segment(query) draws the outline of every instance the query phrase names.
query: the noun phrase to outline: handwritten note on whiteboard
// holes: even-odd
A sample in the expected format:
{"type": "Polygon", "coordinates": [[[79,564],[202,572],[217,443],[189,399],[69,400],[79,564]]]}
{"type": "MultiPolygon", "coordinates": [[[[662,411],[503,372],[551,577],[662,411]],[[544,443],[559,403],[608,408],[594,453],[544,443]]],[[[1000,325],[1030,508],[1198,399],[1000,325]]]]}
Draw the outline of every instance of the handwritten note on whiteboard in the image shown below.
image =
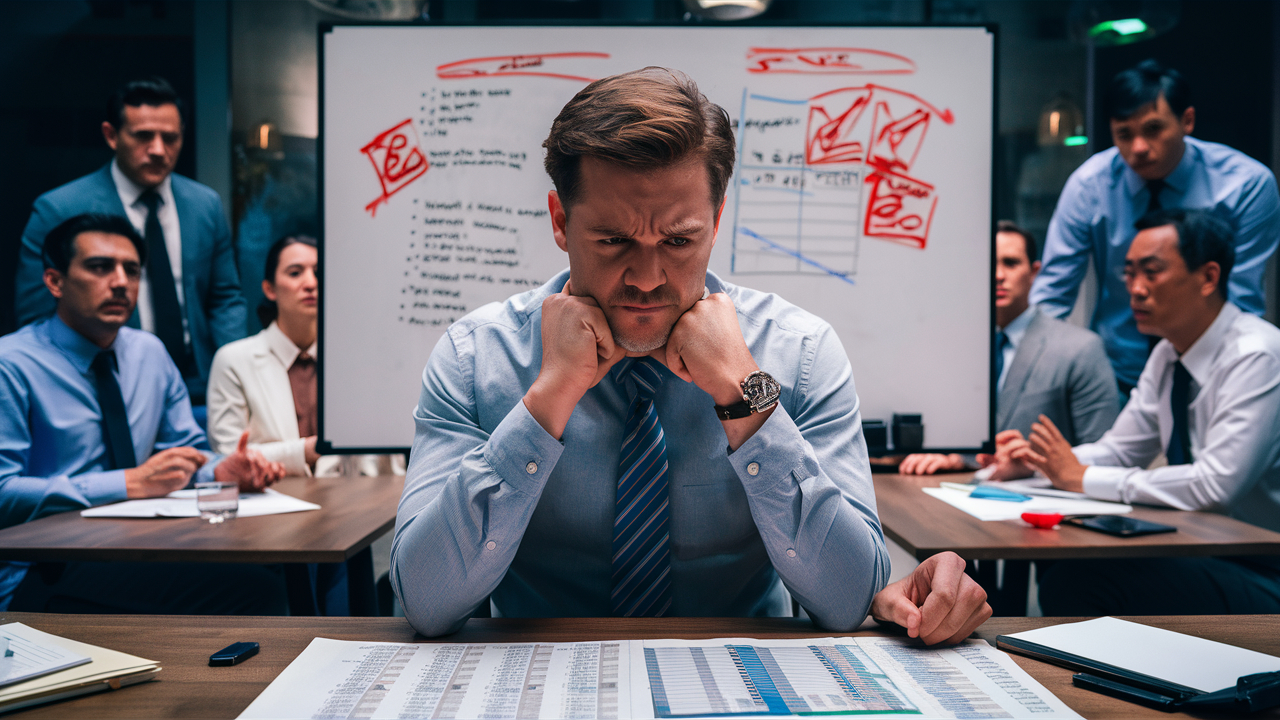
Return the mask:
{"type": "Polygon", "coordinates": [[[736,131],[738,162],[721,219],[710,269],[729,282],[776,293],[831,322],[850,357],[865,417],[887,418],[892,412],[920,412],[928,447],[975,448],[988,438],[991,208],[992,36],[985,28],[337,27],[323,39],[324,390],[323,425],[326,439],[344,449],[406,447],[412,440],[411,412],[427,357],[450,323],[481,306],[538,286],[569,265],[552,238],[541,144],[562,105],[593,79],[653,65],[680,69],[729,114],[736,131]]]}

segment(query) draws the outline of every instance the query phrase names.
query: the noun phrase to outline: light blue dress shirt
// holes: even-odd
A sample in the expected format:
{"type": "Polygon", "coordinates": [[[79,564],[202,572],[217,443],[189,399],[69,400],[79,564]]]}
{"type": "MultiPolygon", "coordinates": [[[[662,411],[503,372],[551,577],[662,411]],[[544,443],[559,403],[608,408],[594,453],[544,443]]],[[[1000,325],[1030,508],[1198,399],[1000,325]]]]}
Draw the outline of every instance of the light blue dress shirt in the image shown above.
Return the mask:
{"type": "MultiPolygon", "coordinates": [[[[1099,297],[1090,326],[1102,339],[1118,380],[1135,385],[1148,356],[1149,340],[1136,329],[1123,279],[1124,258],[1135,234],[1134,224],[1145,212],[1150,200],[1146,182],[1127,165],[1114,147],[1093,156],[1072,174],[1062,192],[1049,227],[1040,272],[1032,288],[1030,300],[1051,316],[1063,318],[1071,313],[1091,256],[1099,274],[1099,297]]],[[[1163,208],[1210,209],[1233,228],[1236,241],[1236,261],[1229,278],[1229,299],[1243,310],[1259,315],[1266,311],[1262,284],[1265,265],[1280,241],[1280,200],[1274,175],[1266,166],[1227,146],[1187,137],[1183,158],[1167,178],[1159,199],[1163,208]]]]}
{"type": "MultiPolygon", "coordinates": [[[[56,315],[0,338],[0,527],[8,527],[56,513],[126,500],[124,469],[107,470],[107,453],[102,430],[102,420],[91,363],[101,349],[69,327],[56,315]]],[[[116,375],[124,401],[136,457],[141,463],[157,451],[183,445],[208,450],[207,439],[193,418],[186,386],[160,340],[150,333],[122,326],[111,348],[116,354],[116,375]]],[[[0,611],[7,608],[30,563],[0,561],[0,611]]],[[[220,457],[210,454],[210,458],[191,480],[213,480],[213,469],[220,457]]]]}
{"type": "MultiPolygon", "coordinates": [[[[542,354],[540,321],[542,300],[564,288],[567,270],[542,287],[479,309],[451,326],[428,360],[415,419],[417,429],[393,544],[391,581],[413,627],[429,637],[456,630],[488,595],[503,616],[609,616],[616,486],[623,428],[635,385],[614,369],[579,401],[560,442],[548,434],[529,413],[521,399],[539,373],[542,354]]],[[[773,295],[733,286],[708,273],[706,283],[710,292],[725,292],[733,300],[745,340],[759,366],[781,382],[781,401],[761,428],[732,454],[709,394],[666,371],[654,402],[668,442],[672,616],[789,616],[783,584],[821,627],[849,631],[864,619],[872,598],[888,581],[889,562],[879,521],[851,369],[841,343],[829,324],[773,295]]]]}
{"type": "Polygon", "coordinates": [[[1006,342],[1003,349],[1003,359],[1002,370],[997,382],[997,392],[1002,390],[1011,365],[1012,366],[1017,349],[1026,333],[1027,329],[1035,315],[1034,305],[1026,309],[1003,329],[1006,337],[1006,342]]]}

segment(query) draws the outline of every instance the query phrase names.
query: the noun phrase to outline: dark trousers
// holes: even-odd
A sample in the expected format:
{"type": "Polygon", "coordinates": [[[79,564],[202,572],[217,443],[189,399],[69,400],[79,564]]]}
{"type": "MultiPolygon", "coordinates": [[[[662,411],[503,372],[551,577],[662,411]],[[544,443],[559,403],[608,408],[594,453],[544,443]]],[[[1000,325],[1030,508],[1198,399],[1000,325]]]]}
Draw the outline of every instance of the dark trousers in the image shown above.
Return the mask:
{"type": "Polygon", "coordinates": [[[68,563],[39,563],[31,567],[16,590],[9,609],[15,611],[98,614],[282,615],[287,614],[288,608],[283,569],[279,566],[236,564],[72,562],[68,563]]]}
{"type": "Polygon", "coordinates": [[[1243,558],[1152,558],[1144,559],[1055,561],[1044,573],[1039,585],[1039,600],[1045,616],[1244,614],[1280,614],[1280,569],[1269,565],[1275,560],[1269,559],[1256,563],[1243,558]]]}

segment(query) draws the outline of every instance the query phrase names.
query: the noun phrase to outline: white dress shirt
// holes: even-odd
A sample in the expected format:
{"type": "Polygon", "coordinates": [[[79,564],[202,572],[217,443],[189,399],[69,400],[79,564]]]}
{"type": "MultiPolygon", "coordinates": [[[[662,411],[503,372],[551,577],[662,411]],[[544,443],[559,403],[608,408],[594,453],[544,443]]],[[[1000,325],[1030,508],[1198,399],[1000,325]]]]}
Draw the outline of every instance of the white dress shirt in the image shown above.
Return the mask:
{"type": "Polygon", "coordinates": [[[1003,361],[1001,373],[997,380],[997,392],[1003,389],[1005,380],[1013,363],[1017,350],[1035,314],[1033,305],[1029,307],[1002,329],[1006,337],[1006,341],[1003,351],[1003,361]]]}
{"type": "MultiPolygon", "coordinates": [[[[181,231],[178,214],[172,191],[172,176],[167,176],[155,189],[161,200],[157,212],[163,234],[179,302],[183,309],[181,313],[185,343],[190,346],[190,334],[187,325],[183,284],[181,231]]],[[[138,233],[145,238],[145,227],[149,210],[140,198],[147,189],[130,180],[119,168],[117,162],[113,160],[111,167],[111,174],[128,219],[138,233]]],[[[154,315],[148,276],[145,271],[141,275],[137,304],[141,328],[149,332],[155,332],[154,315]]]]}
{"type": "Polygon", "coordinates": [[[1111,430],[1096,442],[1073,448],[1076,456],[1085,465],[1084,492],[1095,498],[1223,513],[1252,524],[1280,531],[1280,329],[1227,303],[1209,328],[1180,358],[1168,340],[1162,340],[1153,350],[1134,391],[1111,430]],[[1170,400],[1175,362],[1180,360],[1193,379],[1188,421],[1193,463],[1143,470],[1167,447],[1173,428],[1170,400]]]}

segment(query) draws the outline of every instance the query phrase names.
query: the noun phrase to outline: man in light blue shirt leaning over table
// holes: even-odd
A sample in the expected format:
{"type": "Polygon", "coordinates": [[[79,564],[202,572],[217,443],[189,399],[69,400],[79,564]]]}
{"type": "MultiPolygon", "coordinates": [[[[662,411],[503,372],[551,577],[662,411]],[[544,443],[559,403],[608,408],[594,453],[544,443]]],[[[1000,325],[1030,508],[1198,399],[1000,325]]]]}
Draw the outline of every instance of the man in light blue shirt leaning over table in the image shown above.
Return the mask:
{"type": "Polygon", "coordinates": [[[1115,146],[1093,156],[1071,175],[1060,197],[1048,230],[1041,270],[1032,290],[1031,302],[1053,316],[1064,317],[1071,313],[1091,256],[1099,276],[1099,296],[1090,326],[1102,337],[1122,394],[1127,397],[1142,370],[1154,341],[1138,331],[1131,311],[1122,273],[1127,250],[1135,234],[1134,223],[1149,211],[1162,208],[1196,208],[1209,210],[1231,227],[1235,241],[1236,264],[1230,279],[1228,301],[1257,316],[1266,311],[1262,283],[1265,266],[1280,241],[1280,200],[1274,175],[1266,166],[1227,146],[1189,137],[1195,125],[1195,108],[1191,106],[1188,86],[1179,73],[1150,60],[1115,76],[1106,96],[1115,146]]]}
{"type": "Polygon", "coordinates": [[[569,102],[552,125],[545,164],[556,188],[548,195],[553,234],[571,266],[539,288],[481,308],[451,326],[428,360],[415,418],[417,430],[393,543],[391,581],[410,621],[425,636],[454,632],[486,599],[504,616],[788,616],[787,589],[821,628],[850,631],[870,613],[930,642],[960,641],[991,614],[984,595],[955,554],[937,555],[886,589],[889,572],[850,365],[830,325],[778,297],[729,284],[707,270],[725,190],[734,165],[734,141],[727,114],[704,97],[689,78],[660,67],[594,81],[569,102]]]}
{"type": "MultiPolygon", "coordinates": [[[[45,284],[57,302],[54,315],[0,339],[0,527],[8,527],[53,514],[134,498],[160,497],[200,480],[236,481],[244,490],[259,489],[281,477],[284,468],[245,448],[247,433],[236,453],[223,457],[209,452],[205,435],[195,423],[183,378],[158,337],[123,326],[134,310],[147,247],[125,217],[107,215],[79,215],[52,229],[44,239],[45,284]]],[[[283,614],[283,583],[278,570],[254,566],[154,563],[50,563],[0,562],[0,609],[59,612],[202,613],[283,614]]]]}

